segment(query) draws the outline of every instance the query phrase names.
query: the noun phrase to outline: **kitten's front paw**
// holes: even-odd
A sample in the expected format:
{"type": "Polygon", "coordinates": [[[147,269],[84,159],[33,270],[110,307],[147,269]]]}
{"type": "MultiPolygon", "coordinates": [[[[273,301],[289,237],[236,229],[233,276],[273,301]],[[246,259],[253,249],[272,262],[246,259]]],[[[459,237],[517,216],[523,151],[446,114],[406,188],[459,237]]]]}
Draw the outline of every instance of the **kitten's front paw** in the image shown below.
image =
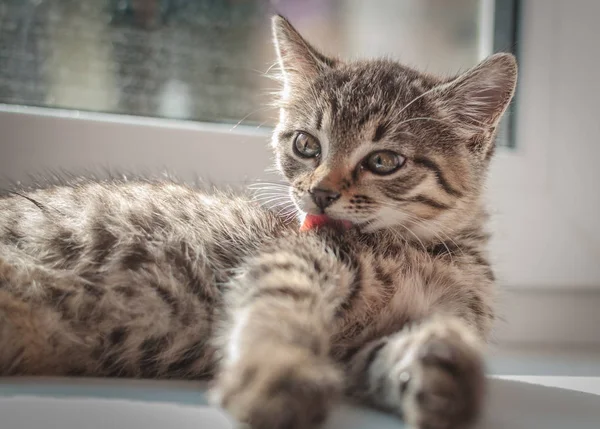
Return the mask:
{"type": "Polygon", "coordinates": [[[235,364],[222,369],[211,395],[213,402],[223,407],[239,421],[247,424],[253,429],[305,429],[318,427],[325,419],[333,401],[337,400],[341,385],[341,377],[335,367],[328,361],[302,349],[278,349],[266,353],[256,353],[243,357],[235,364]]]}
{"type": "Polygon", "coordinates": [[[408,366],[399,375],[399,388],[403,391],[401,408],[404,419],[409,426],[420,429],[460,429],[468,427],[475,421],[480,411],[484,394],[484,371],[479,351],[474,343],[468,340],[469,333],[464,332],[462,325],[437,325],[435,321],[417,334],[414,357],[408,366]]]}

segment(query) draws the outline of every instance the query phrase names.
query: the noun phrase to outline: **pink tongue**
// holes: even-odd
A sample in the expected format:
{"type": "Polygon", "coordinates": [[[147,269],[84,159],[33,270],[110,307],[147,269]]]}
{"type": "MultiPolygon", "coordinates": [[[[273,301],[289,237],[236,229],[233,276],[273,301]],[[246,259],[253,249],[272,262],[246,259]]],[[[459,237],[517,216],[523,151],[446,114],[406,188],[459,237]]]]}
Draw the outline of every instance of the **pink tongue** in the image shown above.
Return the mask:
{"type": "Polygon", "coordinates": [[[351,222],[343,220],[335,220],[326,215],[315,215],[307,214],[300,228],[300,231],[307,231],[321,227],[325,225],[330,225],[341,226],[345,229],[349,229],[352,225],[351,222]]]}

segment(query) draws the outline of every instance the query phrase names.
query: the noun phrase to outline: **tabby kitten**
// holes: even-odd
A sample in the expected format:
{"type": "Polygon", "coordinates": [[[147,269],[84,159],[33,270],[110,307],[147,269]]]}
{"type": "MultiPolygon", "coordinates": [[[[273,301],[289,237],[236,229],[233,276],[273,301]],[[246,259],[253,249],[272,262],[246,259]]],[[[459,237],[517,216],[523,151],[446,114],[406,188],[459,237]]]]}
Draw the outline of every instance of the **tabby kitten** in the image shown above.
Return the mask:
{"type": "Polygon", "coordinates": [[[276,48],[283,75],[280,121],[272,138],[278,166],[291,185],[291,199],[307,217],[303,230],[247,197],[204,191],[169,182],[87,181],[15,191],[0,199],[0,374],[107,376],[165,378],[213,378],[212,399],[254,429],[311,428],[321,424],[339,393],[398,414],[413,428],[464,428],[475,419],[481,406],[484,386],[481,348],[494,319],[492,305],[494,277],[486,257],[485,212],[481,197],[488,164],[493,153],[495,129],[513,94],[516,80],[516,62],[510,54],[496,54],[461,76],[449,79],[423,74],[389,60],[347,62],[326,57],[305,41],[282,16],[272,19],[276,48]]]}

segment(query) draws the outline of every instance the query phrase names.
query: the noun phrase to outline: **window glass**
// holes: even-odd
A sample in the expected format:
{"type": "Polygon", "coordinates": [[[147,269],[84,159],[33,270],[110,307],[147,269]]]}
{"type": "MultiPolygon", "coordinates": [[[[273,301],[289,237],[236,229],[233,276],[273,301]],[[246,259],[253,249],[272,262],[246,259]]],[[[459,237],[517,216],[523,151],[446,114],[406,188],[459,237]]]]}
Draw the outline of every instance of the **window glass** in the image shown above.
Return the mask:
{"type": "Polygon", "coordinates": [[[451,75],[469,67],[494,49],[510,50],[513,46],[494,46],[494,39],[506,43],[513,30],[513,15],[507,12],[515,1],[463,0],[219,0],[0,0],[0,102],[7,103],[236,124],[241,123],[256,126],[273,124],[276,113],[265,106],[277,83],[265,76],[275,60],[270,40],[269,15],[279,12],[286,15],[301,32],[325,53],[351,58],[387,55],[424,70],[451,75]],[[494,14],[499,7],[503,13],[494,14]]]}

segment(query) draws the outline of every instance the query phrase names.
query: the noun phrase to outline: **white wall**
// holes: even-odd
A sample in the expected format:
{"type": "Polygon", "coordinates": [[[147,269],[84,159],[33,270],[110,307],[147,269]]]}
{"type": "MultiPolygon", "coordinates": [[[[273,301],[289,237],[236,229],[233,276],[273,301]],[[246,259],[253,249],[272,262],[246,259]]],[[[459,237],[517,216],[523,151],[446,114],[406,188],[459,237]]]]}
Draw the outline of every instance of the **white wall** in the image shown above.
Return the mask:
{"type": "MultiPolygon", "coordinates": [[[[600,26],[596,23],[600,12],[600,2],[593,0],[523,0],[522,33],[518,48],[522,54],[519,92],[517,146],[512,167],[501,162],[496,164],[490,182],[490,195],[496,215],[496,228],[493,249],[505,276],[501,296],[500,313],[504,319],[497,324],[496,334],[499,341],[522,343],[560,343],[574,345],[600,345],[600,265],[600,226],[598,222],[600,209],[600,170],[595,166],[600,154],[599,146],[600,88],[598,80],[600,26]]],[[[499,160],[510,154],[500,154],[499,160]]]]}
{"type": "Polygon", "coordinates": [[[598,122],[592,118],[600,116],[600,108],[596,101],[599,95],[593,62],[599,63],[594,42],[600,35],[600,28],[592,21],[599,8],[598,1],[524,0],[523,5],[522,35],[517,47],[521,54],[517,118],[517,149],[512,153],[499,153],[490,178],[489,193],[495,214],[495,239],[493,249],[503,282],[511,287],[547,289],[600,289],[600,225],[593,224],[600,207],[599,192],[594,190],[600,178],[592,163],[598,158],[598,122]],[[584,65],[579,71],[573,72],[574,64],[584,65]],[[508,164],[502,157],[513,157],[508,164]]]}
{"type": "Polygon", "coordinates": [[[600,27],[597,22],[600,15],[600,1],[592,0],[556,1],[556,24],[553,38],[550,42],[555,46],[555,64],[551,74],[553,78],[553,98],[550,125],[553,137],[550,142],[550,179],[555,190],[555,201],[558,209],[564,212],[576,227],[581,241],[595,256],[600,266],[600,44],[600,27]]]}

